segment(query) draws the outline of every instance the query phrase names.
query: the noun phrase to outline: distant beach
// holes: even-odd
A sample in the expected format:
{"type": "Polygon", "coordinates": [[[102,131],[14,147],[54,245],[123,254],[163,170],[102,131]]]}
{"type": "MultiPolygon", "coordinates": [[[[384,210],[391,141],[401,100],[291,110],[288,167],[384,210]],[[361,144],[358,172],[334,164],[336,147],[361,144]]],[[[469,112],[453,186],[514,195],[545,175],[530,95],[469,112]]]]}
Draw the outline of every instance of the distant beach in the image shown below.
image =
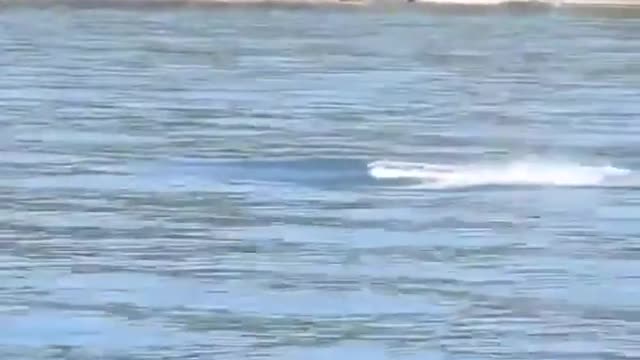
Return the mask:
{"type": "Polygon", "coordinates": [[[403,6],[407,5],[418,6],[459,7],[493,7],[498,6],[521,7],[550,7],[587,8],[640,8],[640,0],[0,0],[0,5],[9,6],[13,5],[34,6],[68,5],[87,6],[118,6],[127,7],[146,6],[150,7],[157,6],[178,6],[182,5],[193,6],[205,6],[209,5],[232,6],[334,6],[342,7],[387,6],[403,6]]]}

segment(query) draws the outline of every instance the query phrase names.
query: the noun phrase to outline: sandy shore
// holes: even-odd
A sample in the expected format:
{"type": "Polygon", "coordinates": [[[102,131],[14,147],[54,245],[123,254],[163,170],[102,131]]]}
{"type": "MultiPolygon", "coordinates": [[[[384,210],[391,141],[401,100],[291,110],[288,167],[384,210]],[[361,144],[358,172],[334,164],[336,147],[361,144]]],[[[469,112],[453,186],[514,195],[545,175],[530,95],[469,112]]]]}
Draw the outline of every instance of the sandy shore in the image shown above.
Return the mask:
{"type": "Polygon", "coordinates": [[[580,8],[633,8],[640,9],[640,0],[0,0],[0,5],[8,6],[13,5],[33,6],[44,5],[108,6],[131,7],[143,7],[188,5],[255,6],[319,6],[323,7],[332,6],[344,7],[391,6],[423,6],[454,7],[485,7],[489,8],[493,6],[536,6],[580,8]]]}
{"type": "Polygon", "coordinates": [[[322,6],[353,6],[360,7],[369,5],[378,0],[0,0],[0,5],[11,6],[11,5],[26,6],[47,6],[54,5],[86,6],[90,7],[95,6],[139,7],[194,5],[195,6],[200,5],[204,6],[209,5],[232,6],[261,6],[322,6]]]}

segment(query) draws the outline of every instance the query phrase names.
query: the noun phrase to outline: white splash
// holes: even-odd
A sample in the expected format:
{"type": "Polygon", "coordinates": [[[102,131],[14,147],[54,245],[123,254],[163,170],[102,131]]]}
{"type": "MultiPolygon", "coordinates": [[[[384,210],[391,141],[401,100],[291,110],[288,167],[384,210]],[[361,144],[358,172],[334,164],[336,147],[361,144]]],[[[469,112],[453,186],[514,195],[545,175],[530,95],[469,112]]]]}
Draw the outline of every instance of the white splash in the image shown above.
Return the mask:
{"type": "Polygon", "coordinates": [[[529,3],[538,4],[545,4],[549,2],[549,0],[418,0],[418,2],[425,3],[439,4],[446,5],[498,5],[514,3],[520,3],[525,4],[529,3]]]}
{"type": "Polygon", "coordinates": [[[564,5],[577,6],[587,6],[592,7],[596,6],[601,7],[627,7],[638,6],[637,0],[417,0],[417,2],[421,3],[442,5],[487,6],[506,5],[510,4],[515,5],[536,5],[554,7],[559,7],[564,5]]]}
{"type": "Polygon", "coordinates": [[[592,7],[596,6],[605,8],[610,7],[638,7],[638,0],[417,0],[418,3],[445,5],[484,6],[491,6],[512,4],[513,5],[526,5],[530,4],[543,6],[558,7],[565,5],[572,6],[585,6],[592,7]]]}
{"type": "Polygon", "coordinates": [[[631,175],[631,170],[609,166],[587,166],[574,163],[551,162],[523,160],[499,164],[479,164],[457,165],[418,163],[413,162],[377,161],[368,164],[370,175],[377,179],[401,179],[414,180],[424,186],[434,188],[444,188],[467,187],[493,185],[504,186],[515,186],[519,185],[538,186],[600,186],[615,185],[615,181],[631,175]]]}

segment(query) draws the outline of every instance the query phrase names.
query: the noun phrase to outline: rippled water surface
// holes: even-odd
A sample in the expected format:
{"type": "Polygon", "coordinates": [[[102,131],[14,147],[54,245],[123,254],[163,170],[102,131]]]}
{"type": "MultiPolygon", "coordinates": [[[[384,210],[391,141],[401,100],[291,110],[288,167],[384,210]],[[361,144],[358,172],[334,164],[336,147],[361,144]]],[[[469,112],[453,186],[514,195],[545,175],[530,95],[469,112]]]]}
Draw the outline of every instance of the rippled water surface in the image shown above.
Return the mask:
{"type": "Polygon", "coordinates": [[[8,8],[0,10],[0,353],[2,359],[489,359],[628,359],[640,357],[640,119],[640,18],[547,10],[432,13],[407,9],[383,10],[170,8],[166,9],[8,8]]]}

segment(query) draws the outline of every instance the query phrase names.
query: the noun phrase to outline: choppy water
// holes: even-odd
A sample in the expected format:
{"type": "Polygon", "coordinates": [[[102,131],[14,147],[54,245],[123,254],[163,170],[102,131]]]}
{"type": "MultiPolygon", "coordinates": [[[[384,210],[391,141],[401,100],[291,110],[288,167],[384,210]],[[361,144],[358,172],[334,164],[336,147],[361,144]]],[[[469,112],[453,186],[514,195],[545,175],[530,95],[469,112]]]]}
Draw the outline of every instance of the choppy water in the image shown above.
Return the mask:
{"type": "Polygon", "coordinates": [[[0,10],[0,358],[5,359],[529,359],[619,359],[640,357],[640,144],[640,18],[572,14],[563,10],[432,14],[410,10],[162,9],[22,8],[0,10]]]}

